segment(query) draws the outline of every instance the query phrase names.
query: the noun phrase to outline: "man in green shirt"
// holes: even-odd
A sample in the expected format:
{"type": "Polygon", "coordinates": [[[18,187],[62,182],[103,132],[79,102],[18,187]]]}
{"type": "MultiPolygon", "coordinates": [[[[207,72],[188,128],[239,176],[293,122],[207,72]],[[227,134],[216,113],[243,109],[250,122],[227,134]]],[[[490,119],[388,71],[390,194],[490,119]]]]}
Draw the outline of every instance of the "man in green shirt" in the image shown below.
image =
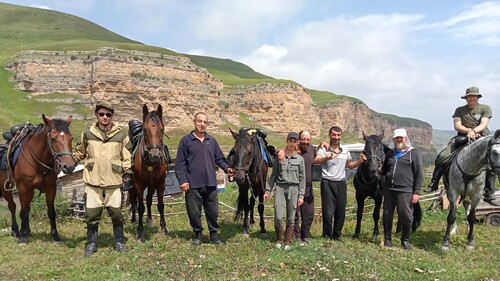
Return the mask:
{"type": "MultiPolygon", "coordinates": [[[[467,100],[467,104],[456,109],[452,117],[454,118],[454,127],[457,132],[457,136],[453,137],[445,148],[440,152],[435,161],[435,167],[431,182],[425,191],[429,192],[437,190],[439,181],[445,170],[446,164],[459,145],[456,144],[457,139],[465,137],[473,141],[481,137],[489,135],[488,124],[492,116],[492,111],[489,105],[479,104],[478,101],[482,96],[477,87],[471,87],[466,89],[466,94],[460,98],[467,100]]],[[[495,206],[500,206],[500,202],[496,202],[494,193],[495,189],[496,177],[495,173],[488,168],[486,172],[486,180],[484,201],[495,206]]]]}

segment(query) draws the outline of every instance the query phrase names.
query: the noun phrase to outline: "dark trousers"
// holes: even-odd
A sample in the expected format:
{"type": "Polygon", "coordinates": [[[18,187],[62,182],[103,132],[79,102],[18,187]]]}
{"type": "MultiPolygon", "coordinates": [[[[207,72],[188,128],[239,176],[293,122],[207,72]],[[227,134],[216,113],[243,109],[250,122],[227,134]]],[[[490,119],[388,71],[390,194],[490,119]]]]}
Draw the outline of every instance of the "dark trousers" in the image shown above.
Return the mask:
{"type": "Polygon", "coordinates": [[[295,218],[294,231],[295,237],[303,239],[304,238],[310,238],[310,231],[314,218],[314,197],[310,196],[311,197],[304,198],[304,202],[302,206],[298,206],[296,211],[295,218]],[[301,222],[299,225],[299,220],[301,222]]]}
{"type": "Polygon", "coordinates": [[[406,226],[410,225],[410,230],[412,225],[413,217],[413,204],[411,203],[412,193],[408,192],[400,192],[392,190],[385,188],[384,191],[383,214],[383,220],[384,234],[386,238],[391,238],[393,220],[395,207],[397,209],[399,221],[402,223],[402,226],[406,225],[406,226]]]}
{"type": "Polygon", "coordinates": [[[202,215],[201,210],[203,206],[203,210],[204,209],[209,231],[211,232],[215,232],[219,230],[219,225],[217,221],[219,213],[218,198],[216,187],[205,187],[201,188],[189,189],[189,191],[185,193],[185,199],[187,212],[192,229],[196,233],[203,231],[203,228],[201,218],[202,215]]]}
{"type": "Polygon", "coordinates": [[[340,238],[345,219],[346,212],[347,190],[347,186],[346,181],[333,181],[322,179],[320,188],[321,188],[322,215],[323,219],[323,237],[328,238],[338,239],[340,238]],[[333,227],[331,226],[333,221],[333,227]]]}

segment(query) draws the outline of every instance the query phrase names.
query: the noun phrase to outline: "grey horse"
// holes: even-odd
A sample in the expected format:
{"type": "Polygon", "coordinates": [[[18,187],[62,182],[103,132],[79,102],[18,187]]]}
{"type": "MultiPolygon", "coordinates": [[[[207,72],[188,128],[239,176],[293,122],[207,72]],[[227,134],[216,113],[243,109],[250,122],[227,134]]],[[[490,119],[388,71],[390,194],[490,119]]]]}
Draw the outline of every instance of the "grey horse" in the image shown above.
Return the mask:
{"type": "Polygon", "coordinates": [[[443,250],[449,250],[449,245],[450,233],[456,229],[456,220],[457,200],[460,196],[463,200],[466,196],[470,196],[470,201],[464,199],[463,204],[466,211],[469,231],[468,232],[468,240],[466,248],[470,250],[474,248],[474,233],[473,235],[476,208],[478,205],[482,196],[485,182],[485,169],[489,167],[498,175],[500,175],[500,130],[496,130],[495,134],[481,138],[471,143],[458,152],[456,156],[452,159],[448,173],[445,175],[444,182],[447,192],[447,197],[450,203],[449,213],[447,219],[447,226],[442,247],[443,250]]]}

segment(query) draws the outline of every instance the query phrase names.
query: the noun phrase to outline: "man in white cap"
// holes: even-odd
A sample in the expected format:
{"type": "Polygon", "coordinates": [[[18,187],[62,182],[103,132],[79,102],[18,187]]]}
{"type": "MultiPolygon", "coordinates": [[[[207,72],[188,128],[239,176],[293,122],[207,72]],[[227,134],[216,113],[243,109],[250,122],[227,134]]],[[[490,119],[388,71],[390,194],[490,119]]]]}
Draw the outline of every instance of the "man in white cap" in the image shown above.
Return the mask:
{"type": "MultiPolygon", "coordinates": [[[[467,143],[467,138],[473,141],[479,138],[489,135],[488,124],[492,116],[492,111],[489,105],[479,104],[478,101],[482,96],[479,92],[478,88],[473,86],[466,89],[466,94],[460,98],[467,100],[467,105],[458,107],[453,115],[454,127],[457,132],[457,136],[453,137],[445,148],[440,152],[435,161],[435,167],[431,181],[425,191],[429,192],[437,190],[439,181],[445,170],[446,165],[449,160],[458,147],[467,143]]],[[[500,202],[496,201],[494,193],[495,191],[496,176],[494,172],[487,168],[486,177],[484,201],[495,206],[500,206],[500,202]]]]}
{"type": "Polygon", "coordinates": [[[411,246],[409,240],[412,229],[413,215],[413,205],[419,201],[420,195],[420,190],[424,180],[422,169],[422,159],[419,151],[412,147],[405,129],[396,129],[393,133],[393,149],[389,150],[386,154],[382,173],[385,177],[383,214],[384,244],[387,248],[392,246],[392,241],[391,237],[394,211],[397,206],[399,220],[402,224],[401,244],[405,250],[410,250],[411,246]]]}

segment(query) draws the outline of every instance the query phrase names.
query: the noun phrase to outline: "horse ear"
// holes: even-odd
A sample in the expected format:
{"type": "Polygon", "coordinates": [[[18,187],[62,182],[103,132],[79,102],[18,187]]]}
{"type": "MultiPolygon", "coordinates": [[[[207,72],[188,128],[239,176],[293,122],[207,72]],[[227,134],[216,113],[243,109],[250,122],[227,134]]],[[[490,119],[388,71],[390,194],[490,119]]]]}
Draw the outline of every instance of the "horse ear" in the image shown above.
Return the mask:
{"type": "Polygon", "coordinates": [[[43,114],[42,113],[42,118],[44,122],[45,125],[50,126],[53,124],[53,121],[47,117],[43,114]]]}
{"type": "Polygon", "coordinates": [[[161,120],[162,118],[162,105],[160,104],[158,104],[157,109],[158,114],[160,118],[161,120]]]}
{"type": "Polygon", "coordinates": [[[234,139],[236,140],[238,136],[238,133],[234,132],[230,127],[229,129],[234,139]]]}
{"type": "Polygon", "coordinates": [[[364,132],[364,130],[362,130],[362,133],[364,141],[367,141],[367,137],[364,132]]]}
{"type": "Polygon", "coordinates": [[[145,119],[149,112],[148,108],[146,104],[144,104],[143,107],[143,123],[145,123],[145,119]]]}
{"type": "Polygon", "coordinates": [[[67,118],[66,123],[68,126],[71,124],[72,120],[72,115],[71,115],[67,118]]]}
{"type": "Polygon", "coordinates": [[[498,129],[495,131],[494,138],[496,139],[500,137],[500,129],[498,129]]]}
{"type": "Polygon", "coordinates": [[[379,140],[382,141],[384,137],[384,132],[382,131],[383,132],[379,135],[378,136],[379,140]]]}

